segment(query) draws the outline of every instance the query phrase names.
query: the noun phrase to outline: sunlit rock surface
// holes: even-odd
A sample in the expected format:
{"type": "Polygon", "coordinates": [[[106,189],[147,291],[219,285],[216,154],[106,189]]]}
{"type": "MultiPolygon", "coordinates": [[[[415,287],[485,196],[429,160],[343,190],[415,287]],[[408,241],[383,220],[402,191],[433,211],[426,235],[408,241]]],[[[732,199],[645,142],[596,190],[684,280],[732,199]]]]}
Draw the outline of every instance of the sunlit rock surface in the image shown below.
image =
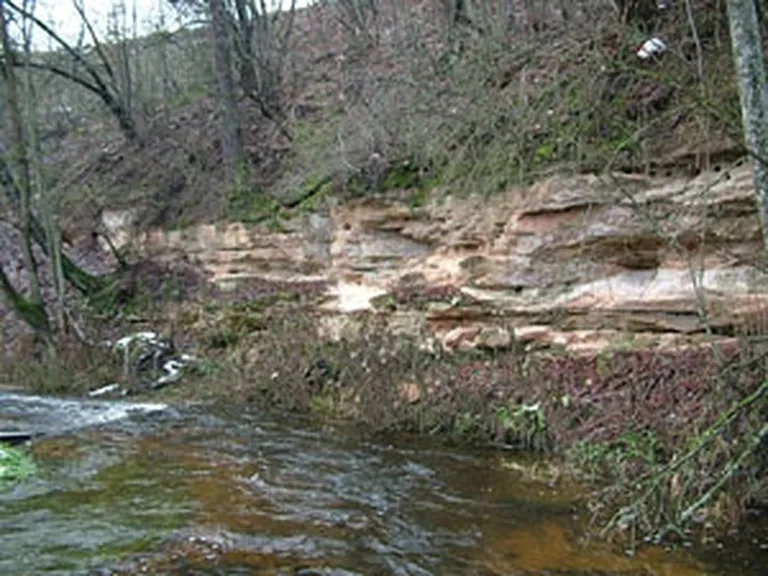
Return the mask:
{"type": "MultiPolygon", "coordinates": [[[[392,324],[422,333],[427,330],[451,347],[509,347],[516,342],[588,347],[628,334],[659,340],[670,334],[695,335],[704,331],[703,317],[721,335],[750,330],[768,304],[768,283],[759,259],[763,247],[753,192],[751,166],[745,165],[733,170],[704,173],[693,180],[627,175],[553,177],[525,189],[514,189],[486,198],[469,195],[436,196],[418,209],[387,198],[368,198],[333,205],[320,212],[285,221],[279,231],[235,223],[199,226],[170,232],[152,232],[135,239],[145,254],[169,260],[184,258],[206,270],[223,289],[252,278],[297,282],[328,282],[328,290],[322,308],[332,316],[374,308],[390,316],[392,324]],[[405,289],[417,300],[420,293],[453,293],[416,307],[386,296],[405,289]]],[[[110,229],[130,219],[110,212],[110,229]]],[[[120,242],[130,241],[121,230],[112,230],[120,242]]]]}
{"type": "MultiPolygon", "coordinates": [[[[466,302],[431,303],[419,316],[448,346],[476,346],[488,341],[492,347],[506,347],[514,341],[540,341],[578,347],[616,339],[616,334],[695,334],[703,331],[702,312],[719,332],[730,333],[743,329],[768,303],[768,283],[757,259],[762,246],[749,165],[729,172],[706,173],[691,181],[626,175],[555,177],[525,189],[515,189],[489,198],[449,196],[416,208],[384,199],[367,199],[333,206],[324,214],[308,215],[287,224],[279,234],[236,224],[199,227],[177,232],[149,234],[140,240],[146,252],[171,258],[182,252],[212,273],[221,285],[252,277],[302,282],[328,280],[328,297],[322,307],[330,312],[349,312],[375,308],[376,301],[408,284],[416,291],[449,284],[467,296],[466,302]]],[[[407,305],[386,308],[393,318],[409,314],[407,305]]]]}

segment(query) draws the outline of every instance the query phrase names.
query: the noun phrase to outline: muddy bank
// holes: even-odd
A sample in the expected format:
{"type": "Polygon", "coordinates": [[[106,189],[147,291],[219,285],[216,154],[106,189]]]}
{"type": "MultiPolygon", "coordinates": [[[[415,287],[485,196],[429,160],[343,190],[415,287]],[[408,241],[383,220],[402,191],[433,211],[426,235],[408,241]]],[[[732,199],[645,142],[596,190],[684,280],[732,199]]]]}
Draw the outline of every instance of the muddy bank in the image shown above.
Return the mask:
{"type": "MultiPolygon", "coordinates": [[[[606,479],[628,481],[659,471],[693,444],[735,405],[750,397],[759,398],[751,409],[733,417],[715,436],[730,439],[710,447],[692,461],[691,469],[676,470],[665,483],[667,504],[697,501],[706,495],[725,464],[742,455],[743,439],[760,428],[765,396],[765,347],[748,339],[693,341],[659,348],[623,341],[597,351],[544,347],[538,350],[518,341],[506,348],[449,349],[425,335],[420,339],[392,329],[388,315],[363,313],[338,338],[328,339],[326,317],[291,305],[260,308],[251,302],[234,308],[227,306],[208,316],[200,309],[186,318],[190,331],[205,326],[200,335],[216,334],[204,353],[210,358],[224,358],[231,381],[230,393],[250,403],[318,414],[328,419],[359,423],[370,433],[413,432],[455,442],[488,444],[502,448],[553,452],[562,456],[573,474],[603,483],[606,479]]],[[[730,478],[729,487],[698,510],[697,518],[711,526],[733,526],[748,511],[767,503],[765,472],[759,453],[730,478]]],[[[597,498],[606,514],[621,501],[628,503],[633,493],[618,491],[597,498]]],[[[216,384],[225,380],[220,372],[216,384]]],[[[211,386],[202,385],[207,395],[211,386]]]]}

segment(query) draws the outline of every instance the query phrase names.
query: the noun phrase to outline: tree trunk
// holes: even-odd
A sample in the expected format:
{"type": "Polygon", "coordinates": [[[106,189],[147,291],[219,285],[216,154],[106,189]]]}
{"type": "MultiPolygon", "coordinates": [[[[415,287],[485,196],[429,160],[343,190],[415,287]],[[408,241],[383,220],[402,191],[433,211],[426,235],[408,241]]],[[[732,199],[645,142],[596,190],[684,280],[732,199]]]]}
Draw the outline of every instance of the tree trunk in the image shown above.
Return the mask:
{"type": "Polygon", "coordinates": [[[753,160],[754,181],[765,246],[768,248],[768,163],[768,95],[766,91],[766,78],[760,31],[760,25],[754,0],[727,0],[727,4],[733,53],[740,85],[740,93],[742,121],[747,149],[753,160]]]}
{"type": "Polygon", "coordinates": [[[33,217],[31,208],[32,184],[26,135],[24,131],[24,118],[19,96],[19,89],[11,56],[14,51],[8,32],[4,2],[0,1],[0,44],[6,57],[3,62],[2,75],[4,80],[6,113],[10,126],[12,140],[12,159],[20,171],[21,188],[17,215],[22,236],[22,253],[31,295],[28,300],[16,292],[4,274],[0,278],[0,289],[17,311],[46,342],[51,342],[51,330],[43,300],[37,265],[33,251],[33,217]]]}
{"type": "Polygon", "coordinates": [[[446,14],[449,26],[458,26],[469,22],[469,18],[466,0],[446,0],[445,3],[446,14]]]}
{"type": "Polygon", "coordinates": [[[239,51],[238,64],[240,75],[240,84],[245,94],[251,96],[257,89],[257,79],[255,58],[253,48],[253,15],[249,12],[249,8],[247,0],[235,0],[235,7],[237,14],[238,25],[237,30],[239,51]]]}
{"type": "MultiPolygon", "coordinates": [[[[65,278],[80,292],[85,295],[91,295],[102,289],[106,282],[90,274],[81,268],[61,251],[59,255],[65,278]]],[[[22,194],[4,158],[5,154],[0,140],[0,183],[5,189],[11,207],[17,214],[21,212],[22,194]]],[[[56,255],[51,254],[44,227],[32,212],[29,219],[31,238],[48,257],[55,259],[56,255]]]]}
{"type": "Polygon", "coordinates": [[[223,0],[209,0],[209,5],[212,27],[214,54],[214,71],[220,106],[223,118],[222,133],[222,151],[223,159],[229,169],[230,184],[235,185],[237,181],[242,157],[242,148],[240,128],[237,116],[237,103],[232,68],[231,51],[227,21],[223,0]]]}
{"type": "Polygon", "coordinates": [[[14,288],[4,271],[0,267],[0,294],[11,306],[27,325],[33,329],[37,335],[41,336],[44,341],[50,342],[50,338],[51,330],[46,310],[42,303],[32,301],[24,296],[14,288]]]}

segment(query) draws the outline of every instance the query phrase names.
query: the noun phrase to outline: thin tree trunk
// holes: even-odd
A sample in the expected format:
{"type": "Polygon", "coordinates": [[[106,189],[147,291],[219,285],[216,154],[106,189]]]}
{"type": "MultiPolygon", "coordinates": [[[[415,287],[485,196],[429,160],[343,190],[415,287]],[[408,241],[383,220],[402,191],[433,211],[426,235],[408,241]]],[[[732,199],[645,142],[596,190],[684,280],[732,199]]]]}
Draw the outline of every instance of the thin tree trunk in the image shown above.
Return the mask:
{"type": "MultiPolygon", "coordinates": [[[[88,273],[76,264],[62,252],[58,255],[61,260],[64,276],[78,291],[85,295],[91,295],[103,288],[105,284],[103,280],[88,273]]],[[[1,140],[0,142],[0,184],[5,188],[9,203],[16,214],[20,213],[22,193],[13,176],[6,162],[1,140]]],[[[33,212],[30,216],[31,238],[48,257],[55,257],[49,250],[45,229],[33,212]]]]}
{"type": "MultiPolygon", "coordinates": [[[[37,267],[33,256],[31,226],[31,181],[29,160],[26,148],[26,139],[23,128],[22,113],[19,98],[17,81],[11,59],[7,57],[4,61],[3,75],[5,83],[5,99],[7,107],[7,116],[10,126],[10,132],[12,136],[11,157],[18,168],[20,180],[20,200],[18,213],[23,239],[23,254],[33,300],[42,301],[41,291],[37,278],[37,267]]],[[[0,3],[0,43],[5,54],[11,54],[13,50],[8,34],[6,16],[2,1],[0,3]]]]}
{"type": "MultiPolygon", "coordinates": [[[[49,257],[56,298],[55,312],[57,329],[64,333],[67,333],[66,300],[66,288],[62,262],[61,243],[61,236],[51,207],[54,203],[54,198],[48,198],[50,190],[46,183],[38,136],[39,119],[37,113],[37,97],[32,76],[31,68],[25,67],[24,88],[28,104],[24,113],[24,121],[29,128],[26,146],[31,178],[30,190],[40,201],[40,212],[42,216],[49,252],[49,257]]],[[[31,42],[31,34],[25,26],[24,31],[24,57],[28,62],[32,54],[31,42]]],[[[34,236],[31,232],[32,224],[32,214],[30,211],[30,235],[34,241],[34,236]]]]}
{"type": "Polygon", "coordinates": [[[237,103],[233,76],[227,17],[223,0],[209,0],[214,48],[214,71],[221,110],[223,115],[222,138],[222,153],[224,161],[229,169],[230,183],[234,185],[237,183],[242,157],[242,148],[240,128],[237,113],[237,103]]]}
{"type": "Polygon", "coordinates": [[[96,94],[102,101],[117,120],[123,133],[129,141],[142,145],[143,142],[134,118],[122,102],[122,97],[117,88],[112,68],[91,25],[85,17],[85,11],[79,3],[74,4],[90,33],[100,60],[106,71],[106,78],[80,53],[72,46],[66,42],[49,26],[23,7],[17,5],[10,0],[2,0],[2,5],[7,5],[9,9],[22,18],[28,18],[79,65],[91,79],[84,78],[72,71],[51,64],[30,61],[22,62],[14,57],[13,64],[17,66],[24,65],[37,69],[45,70],[67,79],[96,94]]]}
{"type": "Polygon", "coordinates": [[[727,4],[733,53],[740,85],[742,121],[747,149],[753,160],[754,181],[765,245],[768,249],[768,152],[768,95],[766,91],[766,78],[760,31],[760,25],[754,0],[727,0],[727,4]]]}
{"type": "Polygon", "coordinates": [[[0,294],[32,329],[39,335],[47,340],[50,334],[50,327],[47,315],[43,306],[28,299],[14,288],[4,271],[0,267],[0,294]]]}
{"type": "Polygon", "coordinates": [[[18,90],[18,85],[11,56],[14,50],[8,32],[4,2],[0,0],[0,44],[5,55],[2,71],[5,84],[5,100],[12,139],[12,157],[19,170],[21,183],[19,203],[17,212],[22,236],[22,253],[31,295],[29,299],[25,299],[15,292],[5,276],[1,278],[3,291],[17,310],[46,342],[51,342],[51,330],[44,304],[39,280],[38,269],[33,252],[33,231],[31,203],[32,185],[26,136],[24,132],[23,119],[18,90]],[[35,322],[30,322],[31,317],[35,318],[35,322]]]}
{"type": "Polygon", "coordinates": [[[247,0],[235,0],[235,8],[237,13],[238,27],[237,27],[239,54],[238,61],[240,73],[240,83],[242,88],[246,95],[250,95],[257,90],[257,80],[253,47],[253,16],[249,11],[247,0]]]}

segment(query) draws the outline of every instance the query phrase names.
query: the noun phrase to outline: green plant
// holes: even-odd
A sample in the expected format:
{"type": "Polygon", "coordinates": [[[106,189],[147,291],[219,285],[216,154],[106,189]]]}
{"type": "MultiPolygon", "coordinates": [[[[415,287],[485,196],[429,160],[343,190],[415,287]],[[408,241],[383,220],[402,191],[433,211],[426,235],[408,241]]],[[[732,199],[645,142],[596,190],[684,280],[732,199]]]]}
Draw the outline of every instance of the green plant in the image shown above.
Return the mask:
{"type": "Polygon", "coordinates": [[[0,487],[15,482],[22,480],[36,473],[36,467],[34,461],[23,451],[0,443],[0,487]]]}
{"type": "Polygon", "coordinates": [[[280,209],[280,205],[277,200],[260,190],[254,190],[244,186],[237,186],[229,194],[227,200],[227,217],[232,220],[253,224],[275,219],[280,209]]]}
{"type": "Polygon", "coordinates": [[[549,441],[548,427],[545,414],[542,407],[539,403],[530,405],[522,403],[517,405],[501,406],[496,411],[496,420],[504,435],[505,442],[513,445],[517,445],[523,449],[541,451],[547,448],[549,441]]]}
{"type": "Polygon", "coordinates": [[[597,442],[581,441],[575,444],[570,450],[570,454],[579,469],[587,473],[590,477],[595,478],[606,475],[616,478],[626,478],[636,471],[640,466],[644,469],[653,468],[660,464],[663,453],[663,446],[657,435],[650,431],[638,432],[631,431],[623,433],[615,442],[597,442]]]}
{"type": "Polygon", "coordinates": [[[610,350],[601,350],[597,355],[595,359],[596,369],[598,376],[603,377],[611,373],[613,369],[613,356],[610,350]]]}
{"type": "Polygon", "coordinates": [[[215,376],[222,372],[222,368],[219,363],[203,359],[190,364],[186,369],[190,375],[205,378],[215,376]]]}
{"type": "Polygon", "coordinates": [[[453,430],[454,435],[461,439],[470,440],[477,432],[481,424],[481,419],[479,415],[468,411],[464,411],[457,415],[454,421],[453,430]]]}
{"type": "Polygon", "coordinates": [[[338,403],[330,393],[311,397],[310,405],[313,412],[319,415],[330,417],[337,416],[339,408],[338,403]]]}
{"type": "Polygon", "coordinates": [[[371,304],[374,308],[378,310],[395,311],[397,308],[397,302],[394,295],[390,293],[386,293],[375,297],[371,300],[371,304]]]}

